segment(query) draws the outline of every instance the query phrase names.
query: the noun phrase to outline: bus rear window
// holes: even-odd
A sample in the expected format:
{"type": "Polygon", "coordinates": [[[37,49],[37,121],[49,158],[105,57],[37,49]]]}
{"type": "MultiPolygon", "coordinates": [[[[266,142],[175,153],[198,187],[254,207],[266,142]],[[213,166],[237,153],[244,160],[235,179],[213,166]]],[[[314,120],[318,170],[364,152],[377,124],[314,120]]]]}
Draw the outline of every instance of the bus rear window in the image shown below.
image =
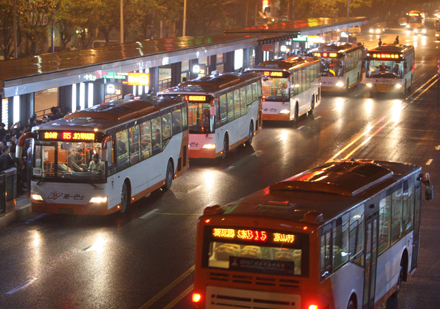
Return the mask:
{"type": "Polygon", "coordinates": [[[226,229],[229,233],[246,231],[249,236],[254,232],[254,236],[252,240],[247,239],[245,240],[237,238],[228,240],[215,240],[214,231],[215,229],[207,229],[205,247],[204,259],[203,263],[205,267],[228,270],[288,276],[308,276],[308,235],[273,231],[255,231],[236,229],[226,229]],[[285,241],[279,239],[281,234],[285,237],[285,241]],[[258,240],[255,236],[258,235],[258,240]]]}

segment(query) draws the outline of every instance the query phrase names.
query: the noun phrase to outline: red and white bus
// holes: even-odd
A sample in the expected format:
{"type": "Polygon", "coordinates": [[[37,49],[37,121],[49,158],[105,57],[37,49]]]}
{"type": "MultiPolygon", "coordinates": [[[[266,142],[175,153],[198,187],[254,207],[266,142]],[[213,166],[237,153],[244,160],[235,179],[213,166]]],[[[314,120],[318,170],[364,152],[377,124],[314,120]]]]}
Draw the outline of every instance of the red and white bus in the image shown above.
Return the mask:
{"type": "Polygon", "coordinates": [[[426,184],[425,197],[432,200],[432,188],[429,183],[429,175],[423,175],[421,167],[415,165],[380,161],[351,160],[330,162],[318,167],[310,169],[224,206],[219,205],[207,207],[198,221],[197,232],[193,300],[194,308],[241,308],[294,309],[376,308],[391,297],[397,297],[402,283],[414,273],[418,264],[422,183],[426,184]]]}
{"type": "Polygon", "coordinates": [[[188,102],[189,135],[189,158],[224,158],[227,152],[245,142],[251,144],[254,136],[260,132],[262,124],[261,79],[258,74],[248,73],[227,73],[217,75],[207,76],[181,83],[176,87],[157,93],[161,96],[170,96],[183,95],[188,102]]]}
{"type": "Polygon", "coordinates": [[[33,212],[75,214],[104,215],[118,211],[124,212],[131,203],[160,188],[166,191],[171,187],[172,180],[185,172],[188,167],[188,129],[187,114],[188,104],[183,97],[163,98],[146,97],[138,100],[115,100],[72,113],[62,118],[33,128],[31,133],[26,134],[19,140],[17,153],[21,153],[21,148],[26,138],[32,138],[32,157],[31,198],[33,212]],[[94,154],[98,154],[102,162],[94,163],[92,159],[94,154]]]}
{"type": "Polygon", "coordinates": [[[299,57],[292,57],[285,60],[277,60],[262,62],[256,67],[249,69],[250,71],[258,73],[262,76],[263,110],[263,120],[288,121],[297,121],[301,115],[313,112],[314,108],[320,104],[321,87],[320,78],[320,61],[312,58],[303,59],[299,57]]]}

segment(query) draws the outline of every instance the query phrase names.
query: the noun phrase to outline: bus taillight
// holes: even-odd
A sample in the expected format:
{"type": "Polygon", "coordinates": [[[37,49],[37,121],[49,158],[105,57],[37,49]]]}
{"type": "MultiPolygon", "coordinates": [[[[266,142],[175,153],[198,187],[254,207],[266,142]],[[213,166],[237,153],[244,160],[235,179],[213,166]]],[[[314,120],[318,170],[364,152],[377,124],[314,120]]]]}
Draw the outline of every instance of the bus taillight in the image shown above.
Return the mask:
{"type": "Polygon", "coordinates": [[[192,298],[193,303],[197,303],[200,302],[201,298],[201,295],[197,293],[193,293],[192,298]]]}
{"type": "Polygon", "coordinates": [[[318,309],[318,306],[313,304],[309,306],[308,309],[318,309]]]}

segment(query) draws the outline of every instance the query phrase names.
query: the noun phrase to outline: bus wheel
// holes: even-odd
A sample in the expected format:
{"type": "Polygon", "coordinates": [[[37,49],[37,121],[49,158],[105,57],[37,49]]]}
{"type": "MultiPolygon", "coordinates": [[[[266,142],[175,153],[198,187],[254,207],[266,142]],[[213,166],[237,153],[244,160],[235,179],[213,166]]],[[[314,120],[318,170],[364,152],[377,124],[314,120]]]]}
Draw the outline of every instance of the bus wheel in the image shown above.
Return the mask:
{"type": "Polygon", "coordinates": [[[349,89],[349,78],[347,78],[346,85],[346,91],[350,90],[349,89]]]}
{"type": "Polygon", "coordinates": [[[120,212],[121,213],[125,213],[130,202],[128,190],[127,184],[128,183],[124,182],[122,188],[121,195],[120,212]]]}
{"type": "Polygon", "coordinates": [[[249,134],[247,143],[250,147],[252,144],[254,133],[253,124],[251,121],[249,128],[249,134]]]}
{"type": "Polygon", "coordinates": [[[225,159],[226,158],[226,154],[228,149],[228,140],[226,135],[225,134],[223,145],[223,152],[221,158],[221,159],[225,159]]]}
{"type": "Polygon", "coordinates": [[[294,122],[297,122],[299,117],[299,109],[297,101],[295,105],[294,116],[294,122]]]}
{"type": "Polygon", "coordinates": [[[357,75],[357,85],[358,87],[361,82],[359,72],[357,75]]]}
{"type": "Polygon", "coordinates": [[[173,177],[173,165],[171,161],[171,159],[168,163],[166,173],[165,185],[162,187],[162,191],[166,192],[167,191],[171,188],[173,177]]]}
{"type": "Polygon", "coordinates": [[[315,104],[315,97],[316,96],[312,95],[311,103],[310,112],[309,110],[309,115],[312,115],[314,110],[315,104]]]}
{"type": "Polygon", "coordinates": [[[356,307],[355,300],[354,302],[353,298],[350,298],[349,302],[347,306],[347,309],[355,309],[356,307]]]}

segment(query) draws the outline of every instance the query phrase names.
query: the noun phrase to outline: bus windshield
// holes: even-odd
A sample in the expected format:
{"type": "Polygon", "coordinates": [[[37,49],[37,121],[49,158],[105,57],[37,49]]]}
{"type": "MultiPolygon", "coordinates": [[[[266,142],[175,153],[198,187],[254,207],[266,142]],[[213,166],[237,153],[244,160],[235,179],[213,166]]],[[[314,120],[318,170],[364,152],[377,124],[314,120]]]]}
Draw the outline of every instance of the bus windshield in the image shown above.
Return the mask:
{"type": "Polygon", "coordinates": [[[75,182],[99,182],[105,181],[106,174],[105,163],[101,158],[93,160],[93,154],[101,154],[101,143],[85,142],[40,141],[35,141],[35,148],[33,162],[33,177],[47,180],[54,179],[58,181],[75,182]]]}
{"type": "MultiPolygon", "coordinates": [[[[308,235],[290,234],[291,238],[295,239],[294,243],[284,242],[276,243],[268,241],[263,243],[261,242],[254,242],[235,240],[226,240],[220,241],[210,238],[208,251],[205,255],[204,264],[209,268],[213,268],[224,269],[234,271],[244,271],[248,272],[274,274],[290,276],[307,276],[307,267],[305,262],[308,258],[308,235]]],[[[275,231],[273,235],[278,234],[275,231]]],[[[278,235],[287,235],[281,233],[278,235]]],[[[272,235],[272,232],[267,233],[272,235]]]]}
{"type": "Polygon", "coordinates": [[[262,82],[262,89],[263,99],[266,101],[281,101],[285,100],[289,98],[288,78],[281,78],[263,77],[262,82]]]}
{"type": "Polygon", "coordinates": [[[422,19],[423,18],[419,15],[414,16],[410,15],[408,15],[407,19],[407,23],[421,23],[422,19]]]}
{"type": "Polygon", "coordinates": [[[210,117],[210,111],[211,105],[208,103],[189,103],[188,110],[189,125],[189,129],[190,133],[212,133],[214,130],[214,117],[210,117]]]}
{"type": "Polygon", "coordinates": [[[321,58],[322,62],[321,69],[321,75],[324,76],[337,76],[335,77],[343,76],[344,73],[343,64],[341,60],[336,58],[321,58]]]}
{"type": "Polygon", "coordinates": [[[372,60],[367,62],[367,77],[371,77],[392,78],[402,78],[403,74],[403,62],[398,63],[394,61],[372,60]]]}

